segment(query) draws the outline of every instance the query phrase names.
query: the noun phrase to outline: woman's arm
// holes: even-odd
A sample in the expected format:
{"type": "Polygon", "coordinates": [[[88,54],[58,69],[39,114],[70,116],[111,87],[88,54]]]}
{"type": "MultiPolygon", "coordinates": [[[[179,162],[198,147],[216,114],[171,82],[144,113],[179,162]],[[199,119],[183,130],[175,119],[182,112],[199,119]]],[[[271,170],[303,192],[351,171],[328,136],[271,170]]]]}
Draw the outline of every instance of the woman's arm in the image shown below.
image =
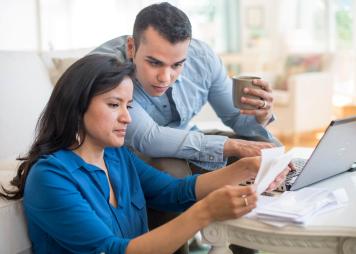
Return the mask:
{"type": "MultiPolygon", "coordinates": [[[[252,179],[256,177],[259,168],[261,157],[257,156],[258,157],[247,157],[239,160],[221,169],[201,175],[197,178],[196,189],[196,197],[198,201],[203,198],[212,191],[213,191],[226,185],[231,185],[235,186],[244,181],[252,179]]],[[[268,187],[267,191],[271,191],[275,189],[282,183],[289,172],[291,168],[286,167],[274,180],[268,187]]]]}
{"type": "Polygon", "coordinates": [[[237,185],[242,181],[254,177],[259,169],[260,157],[253,157],[240,160],[222,169],[208,173],[199,176],[196,183],[196,196],[199,201],[186,211],[179,216],[167,223],[141,236],[131,240],[127,248],[127,254],[136,253],[172,253],[180,246],[189,239],[198,231],[214,221],[238,218],[252,210],[256,205],[257,197],[252,187],[242,187],[237,185]]]}
{"type": "MultiPolygon", "coordinates": [[[[239,182],[255,177],[258,171],[260,163],[260,157],[248,157],[240,160],[224,168],[198,176],[195,187],[197,202],[182,214],[169,222],[145,234],[131,240],[128,245],[126,253],[129,254],[141,253],[139,254],[153,253],[155,254],[172,253],[193,236],[197,232],[211,223],[217,221],[238,218],[249,212],[256,207],[257,196],[252,186],[239,186],[239,182]]],[[[280,183],[289,169],[285,169],[275,180],[269,187],[273,188],[280,183]]]]}
{"type": "Polygon", "coordinates": [[[129,254],[146,254],[150,253],[155,254],[172,253],[177,249],[185,242],[189,240],[195,233],[209,224],[214,221],[238,218],[252,210],[256,205],[257,198],[254,191],[251,187],[229,186],[225,186],[212,192],[203,199],[194,204],[193,206],[179,216],[167,223],[153,230],[130,241],[126,253],[129,254]],[[247,205],[246,207],[245,198],[247,198],[247,205]]]}
{"type": "Polygon", "coordinates": [[[239,160],[219,170],[214,171],[200,175],[197,179],[196,188],[196,196],[197,200],[204,198],[207,194],[214,190],[222,187],[227,185],[231,185],[235,186],[239,184],[244,181],[254,178],[257,174],[259,168],[260,162],[260,157],[248,157],[239,160]]]}

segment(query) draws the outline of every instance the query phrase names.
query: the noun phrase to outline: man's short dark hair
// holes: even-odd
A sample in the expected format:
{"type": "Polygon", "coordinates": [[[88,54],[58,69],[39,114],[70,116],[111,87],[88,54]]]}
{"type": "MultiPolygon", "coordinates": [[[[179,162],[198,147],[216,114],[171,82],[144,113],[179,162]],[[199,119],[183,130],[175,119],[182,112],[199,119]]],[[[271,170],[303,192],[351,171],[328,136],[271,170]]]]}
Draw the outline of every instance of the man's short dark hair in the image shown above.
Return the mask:
{"type": "Polygon", "coordinates": [[[166,2],[162,3],[154,4],[144,8],[137,14],[134,25],[133,34],[136,49],[138,48],[143,32],[150,26],[156,30],[159,34],[173,44],[179,42],[187,40],[192,38],[192,33],[191,24],[186,14],[182,11],[176,7],[166,2]]]}

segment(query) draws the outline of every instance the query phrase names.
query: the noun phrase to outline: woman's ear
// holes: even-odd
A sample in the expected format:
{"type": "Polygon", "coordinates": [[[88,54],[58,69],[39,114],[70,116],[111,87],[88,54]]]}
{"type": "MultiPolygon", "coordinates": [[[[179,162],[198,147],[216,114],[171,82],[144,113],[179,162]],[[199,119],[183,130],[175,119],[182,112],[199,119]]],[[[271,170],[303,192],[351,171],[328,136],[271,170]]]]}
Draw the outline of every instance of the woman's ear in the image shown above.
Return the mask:
{"type": "Polygon", "coordinates": [[[135,54],[135,47],[134,38],[130,36],[127,39],[127,45],[126,49],[127,57],[131,59],[133,59],[135,54]]]}

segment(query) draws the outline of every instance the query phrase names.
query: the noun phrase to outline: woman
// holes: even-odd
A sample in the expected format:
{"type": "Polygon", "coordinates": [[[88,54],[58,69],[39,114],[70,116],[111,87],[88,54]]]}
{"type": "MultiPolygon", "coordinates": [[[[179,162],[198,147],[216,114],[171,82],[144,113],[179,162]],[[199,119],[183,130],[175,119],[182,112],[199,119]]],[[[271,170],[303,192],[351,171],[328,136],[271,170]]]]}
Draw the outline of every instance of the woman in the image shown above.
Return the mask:
{"type": "MultiPolygon", "coordinates": [[[[184,179],[176,179],[158,171],[143,162],[127,149],[123,147],[126,127],[131,121],[128,110],[132,102],[134,66],[130,63],[120,65],[114,57],[101,55],[89,55],[74,63],[63,75],[55,87],[48,103],[38,122],[36,138],[27,156],[23,158],[16,177],[11,183],[17,187],[16,191],[6,191],[2,196],[12,200],[24,197],[24,208],[28,223],[28,229],[35,253],[171,253],[189,239],[198,231],[213,221],[237,218],[251,211],[256,205],[256,195],[252,187],[241,187],[236,184],[242,181],[256,176],[260,161],[258,157],[242,159],[222,169],[199,176],[195,175],[184,179]],[[148,233],[146,211],[146,205],[159,210],[186,211],[170,222],[148,233]]],[[[273,188],[284,178],[284,173],[269,187],[273,188]]]]}

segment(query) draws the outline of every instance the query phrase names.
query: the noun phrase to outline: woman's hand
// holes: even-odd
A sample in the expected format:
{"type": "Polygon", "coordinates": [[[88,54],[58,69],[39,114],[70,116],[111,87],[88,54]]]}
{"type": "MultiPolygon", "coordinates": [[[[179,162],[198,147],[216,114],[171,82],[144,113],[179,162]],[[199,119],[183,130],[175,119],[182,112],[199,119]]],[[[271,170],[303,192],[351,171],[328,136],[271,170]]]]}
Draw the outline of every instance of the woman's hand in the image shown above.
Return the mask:
{"type": "Polygon", "coordinates": [[[256,193],[252,186],[235,186],[227,185],[210,193],[210,194],[200,201],[205,204],[205,206],[210,218],[210,222],[238,218],[249,212],[256,207],[256,203],[257,199],[256,193]]]}
{"type": "MultiPolygon", "coordinates": [[[[232,164],[231,165],[242,170],[243,170],[244,181],[245,180],[247,180],[255,178],[258,172],[260,165],[261,159],[260,155],[255,157],[249,157],[243,158],[236,162],[232,164]]],[[[287,175],[292,169],[291,168],[291,164],[285,168],[274,180],[269,186],[267,190],[267,191],[271,191],[277,188],[278,187],[284,182],[287,175]]]]}

